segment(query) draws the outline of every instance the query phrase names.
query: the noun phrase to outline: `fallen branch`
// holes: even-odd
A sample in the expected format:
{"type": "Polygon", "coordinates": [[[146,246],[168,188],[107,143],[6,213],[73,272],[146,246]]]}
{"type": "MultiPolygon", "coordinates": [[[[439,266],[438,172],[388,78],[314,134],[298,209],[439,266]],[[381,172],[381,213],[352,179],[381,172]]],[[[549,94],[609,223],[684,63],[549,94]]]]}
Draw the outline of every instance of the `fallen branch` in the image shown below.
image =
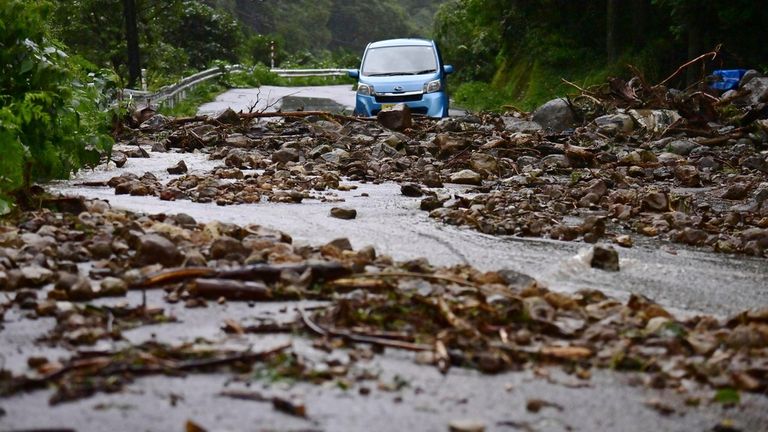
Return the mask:
{"type": "Polygon", "coordinates": [[[384,272],[382,273],[373,273],[359,274],[348,276],[351,279],[355,278],[364,279],[392,277],[395,278],[416,278],[447,282],[478,289],[477,285],[471,282],[450,277],[431,274],[426,274],[411,272],[384,272]]]}
{"type": "Polygon", "coordinates": [[[331,329],[324,328],[312,320],[300,304],[298,309],[304,324],[312,331],[321,336],[327,336],[338,337],[356,343],[363,343],[380,346],[407,350],[410,351],[432,351],[433,347],[429,345],[401,341],[359,334],[331,329]]]}
{"type": "Polygon", "coordinates": [[[244,280],[249,281],[258,280],[266,282],[274,282],[280,279],[282,273],[286,271],[302,274],[308,270],[312,272],[312,281],[331,280],[347,276],[351,273],[350,269],[339,263],[333,262],[323,262],[311,264],[256,264],[239,268],[226,270],[217,270],[206,267],[196,267],[172,269],[155,274],[140,282],[135,288],[148,288],[180,282],[195,278],[211,278],[244,280]]]}
{"type": "Polygon", "coordinates": [[[710,61],[715,59],[719,53],[720,45],[718,45],[713,51],[703,54],[699,56],[694,59],[687,62],[679,67],[675,72],[658,84],[652,88],[658,88],[665,85],[668,82],[676,77],[680,73],[688,67],[708,57],[712,57],[710,61]]]}

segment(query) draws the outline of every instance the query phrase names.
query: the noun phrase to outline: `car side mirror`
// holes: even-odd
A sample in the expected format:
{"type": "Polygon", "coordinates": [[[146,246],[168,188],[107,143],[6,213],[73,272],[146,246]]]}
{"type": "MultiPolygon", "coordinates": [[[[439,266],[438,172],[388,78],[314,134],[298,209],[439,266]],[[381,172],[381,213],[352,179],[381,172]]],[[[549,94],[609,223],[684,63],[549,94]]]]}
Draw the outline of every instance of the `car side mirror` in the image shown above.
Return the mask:
{"type": "Polygon", "coordinates": [[[451,74],[454,72],[454,67],[451,65],[444,65],[443,68],[443,70],[446,75],[451,74]]]}
{"type": "Polygon", "coordinates": [[[347,75],[351,78],[355,78],[355,79],[359,78],[359,70],[357,69],[351,69],[347,71],[347,75]]]}

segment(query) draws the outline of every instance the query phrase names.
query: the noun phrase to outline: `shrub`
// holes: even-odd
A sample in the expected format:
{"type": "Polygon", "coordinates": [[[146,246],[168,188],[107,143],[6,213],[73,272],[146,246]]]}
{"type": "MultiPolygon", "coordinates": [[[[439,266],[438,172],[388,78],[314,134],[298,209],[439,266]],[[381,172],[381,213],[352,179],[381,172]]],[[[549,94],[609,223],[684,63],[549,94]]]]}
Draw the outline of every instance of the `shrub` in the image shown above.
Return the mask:
{"type": "Polygon", "coordinates": [[[46,3],[9,0],[0,3],[0,99],[0,203],[0,213],[6,213],[10,207],[9,195],[29,186],[34,181],[68,177],[72,172],[87,164],[98,163],[100,153],[111,150],[112,140],[104,131],[107,115],[103,92],[113,81],[110,76],[88,75],[81,68],[86,64],[71,59],[45,34],[45,17],[48,11],[46,3]]]}

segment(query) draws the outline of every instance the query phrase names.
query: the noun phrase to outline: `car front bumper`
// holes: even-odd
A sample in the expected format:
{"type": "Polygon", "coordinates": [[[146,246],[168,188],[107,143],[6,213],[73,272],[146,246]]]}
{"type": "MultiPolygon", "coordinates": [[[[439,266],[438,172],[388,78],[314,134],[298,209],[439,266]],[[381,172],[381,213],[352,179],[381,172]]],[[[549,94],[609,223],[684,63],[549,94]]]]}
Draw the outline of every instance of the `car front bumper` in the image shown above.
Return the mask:
{"type": "MultiPolygon", "coordinates": [[[[418,100],[400,100],[395,96],[373,96],[357,94],[355,113],[357,115],[368,117],[376,116],[383,109],[401,103],[407,105],[412,112],[425,115],[436,118],[446,117],[448,114],[448,98],[445,92],[423,93],[418,100]]],[[[414,99],[414,97],[410,97],[406,99],[414,99]]]]}

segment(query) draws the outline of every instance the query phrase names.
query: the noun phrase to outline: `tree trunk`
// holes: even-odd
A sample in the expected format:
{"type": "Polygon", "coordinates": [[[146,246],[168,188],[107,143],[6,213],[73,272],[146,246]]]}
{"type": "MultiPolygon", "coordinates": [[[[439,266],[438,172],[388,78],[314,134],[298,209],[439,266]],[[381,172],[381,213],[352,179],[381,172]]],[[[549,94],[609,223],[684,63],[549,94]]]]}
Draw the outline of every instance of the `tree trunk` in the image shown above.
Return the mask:
{"type": "Polygon", "coordinates": [[[618,56],[618,27],[619,21],[618,17],[619,9],[619,0],[607,0],[607,10],[606,17],[607,15],[606,36],[606,52],[608,61],[613,62],[617,60],[618,56]]]}
{"type": "MultiPolygon", "coordinates": [[[[703,43],[702,38],[703,34],[700,24],[697,19],[693,18],[690,20],[687,31],[688,35],[688,59],[690,60],[695,58],[702,53],[702,47],[703,43]]],[[[688,67],[686,74],[686,82],[689,87],[699,80],[701,73],[701,68],[698,64],[688,67]]]]}
{"type": "Polygon", "coordinates": [[[631,0],[632,26],[632,33],[633,37],[632,40],[633,48],[638,49],[643,48],[646,42],[646,33],[648,30],[647,25],[648,27],[647,17],[649,4],[648,0],[631,0]]]}
{"type": "Polygon", "coordinates": [[[123,0],[124,15],[126,28],[126,36],[128,60],[128,67],[129,75],[128,88],[134,88],[136,84],[141,79],[140,58],[137,23],[137,14],[135,0],[123,0]]]}

